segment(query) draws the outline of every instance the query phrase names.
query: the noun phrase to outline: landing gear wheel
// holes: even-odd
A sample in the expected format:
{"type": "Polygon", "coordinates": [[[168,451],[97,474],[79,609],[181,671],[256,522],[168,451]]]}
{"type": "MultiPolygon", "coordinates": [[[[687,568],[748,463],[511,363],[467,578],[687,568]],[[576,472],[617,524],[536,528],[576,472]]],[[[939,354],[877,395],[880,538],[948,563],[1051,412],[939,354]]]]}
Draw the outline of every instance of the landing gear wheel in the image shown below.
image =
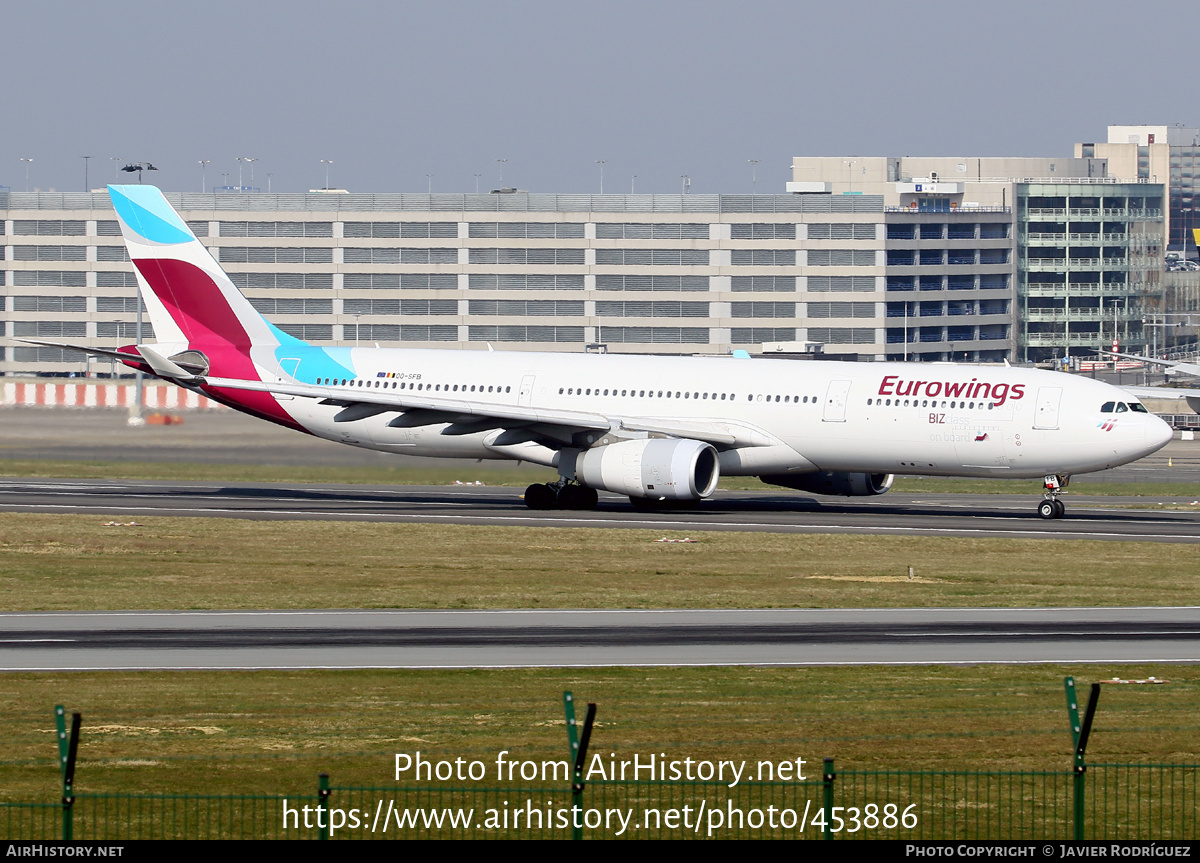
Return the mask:
{"type": "Polygon", "coordinates": [[[1046,519],[1053,519],[1059,517],[1057,502],[1047,499],[1040,502],[1038,506],[1038,513],[1041,518],[1046,519]]]}
{"type": "Polygon", "coordinates": [[[567,485],[562,488],[558,496],[558,506],[563,509],[572,510],[594,510],[598,503],[598,494],[594,489],[578,485],[567,485]]]}
{"type": "Polygon", "coordinates": [[[548,510],[556,508],[558,504],[558,495],[553,487],[539,483],[528,486],[525,492],[524,498],[527,507],[536,510],[548,510]]]}
{"type": "Polygon", "coordinates": [[[1062,518],[1065,514],[1065,505],[1063,501],[1057,499],[1053,501],[1055,509],[1055,518],[1062,518]]]}

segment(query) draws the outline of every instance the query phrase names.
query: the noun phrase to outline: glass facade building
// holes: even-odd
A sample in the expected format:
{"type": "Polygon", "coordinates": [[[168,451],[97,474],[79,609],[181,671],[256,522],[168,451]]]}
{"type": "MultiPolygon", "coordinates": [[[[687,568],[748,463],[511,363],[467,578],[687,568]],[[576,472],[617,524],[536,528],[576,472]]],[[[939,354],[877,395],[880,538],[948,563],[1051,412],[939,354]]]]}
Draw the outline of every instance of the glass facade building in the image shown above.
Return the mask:
{"type": "Polygon", "coordinates": [[[1143,352],[1148,342],[1141,321],[1147,312],[1157,307],[1163,292],[1164,216],[1161,184],[1106,181],[1090,182],[1015,183],[1016,220],[1019,233],[1017,278],[1020,328],[1017,344],[1021,359],[1033,361],[1076,355],[1092,355],[1117,343],[1122,351],[1143,352]]]}

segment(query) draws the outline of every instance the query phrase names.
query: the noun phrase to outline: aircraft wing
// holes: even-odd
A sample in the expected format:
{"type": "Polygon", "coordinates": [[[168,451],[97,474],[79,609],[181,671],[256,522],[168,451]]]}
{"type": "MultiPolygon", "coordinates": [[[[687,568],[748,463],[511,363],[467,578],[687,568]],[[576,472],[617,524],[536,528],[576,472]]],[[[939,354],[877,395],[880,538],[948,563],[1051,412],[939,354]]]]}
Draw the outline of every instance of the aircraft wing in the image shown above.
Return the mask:
{"type": "Polygon", "coordinates": [[[1190,408],[1200,414],[1200,389],[1196,389],[1165,387],[1149,387],[1123,386],[1122,389],[1141,399],[1185,400],[1190,408]]]}
{"type": "Polygon", "coordinates": [[[1137,355],[1132,355],[1107,351],[1101,351],[1106,355],[1133,360],[1164,367],[1169,371],[1200,377],[1200,364],[1169,360],[1159,359],[1137,355]]]}
{"type": "Polygon", "coordinates": [[[681,420],[673,418],[650,418],[512,405],[500,405],[459,398],[442,398],[393,391],[353,390],[299,383],[256,381],[209,377],[202,382],[210,387],[268,392],[297,397],[321,399],[325,403],[344,407],[334,421],[351,422],[392,411],[402,414],[394,423],[406,427],[444,423],[451,423],[445,434],[467,434],[494,428],[513,430],[525,428],[541,429],[552,438],[569,445],[576,432],[621,430],[655,433],[704,441],[721,447],[766,446],[778,443],[757,429],[728,421],[681,420]]]}

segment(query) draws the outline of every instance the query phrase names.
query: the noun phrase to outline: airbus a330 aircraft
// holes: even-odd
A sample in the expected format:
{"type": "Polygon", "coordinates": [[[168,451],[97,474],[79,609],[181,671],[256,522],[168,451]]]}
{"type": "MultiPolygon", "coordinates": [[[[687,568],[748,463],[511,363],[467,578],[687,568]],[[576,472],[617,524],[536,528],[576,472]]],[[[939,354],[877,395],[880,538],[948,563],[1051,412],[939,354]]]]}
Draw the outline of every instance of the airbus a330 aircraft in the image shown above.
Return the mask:
{"type": "Polygon", "coordinates": [[[600,489],[628,496],[635,505],[680,504],[710,497],[721,475],[759,476],[769,483],[820,494],[875,495],[889,491],[894,473],[936,476],[1043,478],[1046,491],[1037,511],[1045,519],[1064,515],[1060,493],[1072,474],[1103,470],[1141,458],[1168,443],[1173,430],[1124,391],[1101,382],[1054,372],[981,365],[808,362],[754,359],[373,348],[315,347],[290,336],[260,317],[162,195],[152,186],[108,187],[158,341],[109,351],[70,346],[111,357],[262,419],[333,441],[392,453],[462,458],[517,459],[555,467],[560,480],[527,488],[524,501],[531,508],[591,509],[600,489]]]}

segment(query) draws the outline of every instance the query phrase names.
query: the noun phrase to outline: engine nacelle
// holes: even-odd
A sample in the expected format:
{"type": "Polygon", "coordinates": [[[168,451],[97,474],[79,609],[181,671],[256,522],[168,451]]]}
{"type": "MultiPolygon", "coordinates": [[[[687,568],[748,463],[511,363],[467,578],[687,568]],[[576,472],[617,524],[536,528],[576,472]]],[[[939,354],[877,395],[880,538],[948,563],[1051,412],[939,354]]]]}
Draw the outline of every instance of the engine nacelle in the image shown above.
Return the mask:
{"type": "Polygon", "coordinates": [[[650,439],[624,441],[587,450],[580,454],[576,462],[576,478],[589,487],[638,498],[674,500],[693,500],[705,498],[712,494],[719,480],[718,454],[712,445],[699,441],[683,439],[650,439]]]}
{"type": "Polygon", "coordinates": [[[768,475],[759,477],[763,482],[818,494],[849,496],[867,496],[884,494],[891,489],[895,477],[890,474],[877,474],[825,471],[821,472],[789,475],[768,475]]]}

